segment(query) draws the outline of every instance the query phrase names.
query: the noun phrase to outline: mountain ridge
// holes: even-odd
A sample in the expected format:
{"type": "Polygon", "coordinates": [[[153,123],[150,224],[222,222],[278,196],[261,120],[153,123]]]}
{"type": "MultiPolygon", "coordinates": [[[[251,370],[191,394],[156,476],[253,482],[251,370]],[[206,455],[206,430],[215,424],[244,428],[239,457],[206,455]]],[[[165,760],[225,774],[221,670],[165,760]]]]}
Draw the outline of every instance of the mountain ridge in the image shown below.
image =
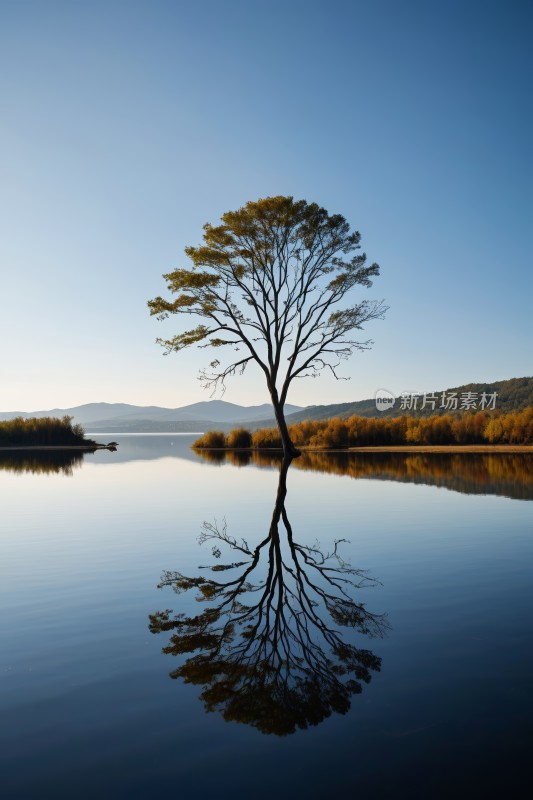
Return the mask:
{"type": "MultiPolygon", "coordinates": [[[[122,403],[91,403],[69,408],[30,412],[0,412],[0,421],[20,416],[24,418],[39,416],[74,416],[74,422],[82,424],[90,433],[181,432],[201,433],[216,428],[226,432],[240,425],[253,429],[275,426],[275,421],[272,407],[267,403],[255,406],[242,406],[220,400],[202,401],[173,409],[159,406],[138,406],[122,403]]],[[[352,402],[303,407],[286,404],[286,423],[292,424],[306,420],[328,419],[337,416],[344,419],[353,415],[378,417],[405,414],[417,416],[426,416],[432,413],[447,413],[447,409],[434,408],[402,410],[397,400],[393,408],[386,411],[377,411],[375,400],[371,398],[352,402]]],[[[496,409],[505,412],[522,409],[533,404],[533,377],[522,377],[488,383],[473,383],[434,392],[439,398],[445,393],[455,392],[459,396],[463,393],[497,393],[496,409]]]]}
{"type": "MultiPolygon", "coordinates": [[[[393,407],[385,411],[377,411],[375,398],[358,401],[324,406],[310,406],[302,411],[290,415],[287,419],[288,424],[293,424],[301,421],[327,419],[336,416],[344,420],[354,415],[373,417],[388,417],[406,414],[413,416],[425,416],[449,413],[449,409],[439,407],[443,394],[448,395],[455,393],[460,400],[462,394],[470,393],[476,395],[479,402],[483,393],[490,395],[496,392],[495,410],[505,412],[522,410],[529,406],[533,406],[533,377],[522,377],[488,383],[471,383],[432,392],[437,398],[434,409],[429,406],[424,409],[420,408],[422,401],[422,395],[416,409],[401,409],[398,397],[393,407]]],[[[471,410],[481,410],[479,405],[471,410]]]]}
{"type": "MultiPolygon", "coordinates": [[[[168,423],[190,422],[217,423],[232,423],[249,422],[265,418],[271,410],[271,405],[267,403],[254,406],[243,406],[220,400],[199,402],[176,408],[169,408],[152,405],[148,406],[137,406],[132,404],[103,402],[83,404],[79,406],[26,412],[0,412],[0,421],[19,417],[23,418],[53,416],[72,416],[76,424],[96,426],[106,426],[119,423],[128,425],[146,421],[168,423]]],[[[293,405],[287,405],[290,413],[302,411],[304,407],[293,405]]]]}

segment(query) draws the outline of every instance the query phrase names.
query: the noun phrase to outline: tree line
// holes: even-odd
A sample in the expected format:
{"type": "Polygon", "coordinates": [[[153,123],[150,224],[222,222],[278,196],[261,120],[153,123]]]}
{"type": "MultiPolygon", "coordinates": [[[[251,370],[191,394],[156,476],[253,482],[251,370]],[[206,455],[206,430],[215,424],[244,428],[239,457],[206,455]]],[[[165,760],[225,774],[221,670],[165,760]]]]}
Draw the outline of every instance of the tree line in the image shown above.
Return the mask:
{"type": "MultiPolygon", "coordinates": [[[[346,420],[337,418],[326,420],[305,421],[289,426],[290,438],[296,447],[309,447],[319,449],[341,449],[352,447],[399,445],[420,445],[533,444],[533,407],[505,414],[481,411],[474,413],[465,413],[461,416],[438,415],[422,418],[403,416],[384,418],[376,418],[353,416],[346,420]]],[[[266,428],[251,432],[243,428],[236,428],[227,435],[220,431],[209,431],[194,443],[194,447],[201,449],[218,448],[245,449],[282,449],[282,440],[277,428],[266,428]]]]}
{"type": "Polygon", "coordinates": [[[36,418],[26,418],[18,417],[11,420],[0,422],[0,447],[27,446],[41,445],[46,446],[55,446],[62,445],[71,446],[93,444],[93,442],[85,439],[83,427],[78,424],[72,425],[73,416],[65,416],[61,418],[50,417],[36,418]]]}

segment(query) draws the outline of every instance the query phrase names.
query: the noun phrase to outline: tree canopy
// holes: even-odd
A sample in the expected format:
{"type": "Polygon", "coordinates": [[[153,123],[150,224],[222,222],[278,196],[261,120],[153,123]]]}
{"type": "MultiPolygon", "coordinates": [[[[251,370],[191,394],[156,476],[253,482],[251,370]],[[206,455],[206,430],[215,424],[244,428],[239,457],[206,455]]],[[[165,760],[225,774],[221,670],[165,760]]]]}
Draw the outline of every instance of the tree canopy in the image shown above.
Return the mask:
{"type": "Polygon", "coordinates": [[[296,454],[286,427],[283,410],[291,382],[296,378],[316,376],[325,368],[339,379],[338,368],[342,359],[348,358],[355,350],[369,348],[371,341],[358,339],[355,334],[367,321],[382,317],[386,309],[381,301],[341,302],[357,284],[368,288],[379,271],[378,263],[366,264],[366,254],[360,252],[360,234],[339,214],[331,215],[315,203],[279,196],[246,203],[241,209],[223,214],[220,225],[205,224],[202,245],[184,250],[193,263],[189,268],[179,268],[163,276],[174,299],[155,298],[148,303],[151,314],[163,320],[173,313],[200,317],[200,323],[168,339],[158,339],[168,352],[178,352],[192,345],[231,350],[232,355],[224,363],[217,357],[200,373],[200,378],[210,389],[224,388],[227,377],[243,372],[254,361],[264,373],[286,454],[296,454]]]}

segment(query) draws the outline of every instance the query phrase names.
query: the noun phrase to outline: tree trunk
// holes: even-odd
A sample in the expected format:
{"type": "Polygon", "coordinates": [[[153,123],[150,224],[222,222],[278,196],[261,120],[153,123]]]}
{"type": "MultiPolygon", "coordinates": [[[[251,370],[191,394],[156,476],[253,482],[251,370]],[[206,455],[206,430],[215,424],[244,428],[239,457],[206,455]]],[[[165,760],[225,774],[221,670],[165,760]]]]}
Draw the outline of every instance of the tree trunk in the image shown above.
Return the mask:
{"type": "Polygon", "coordinates": [[[275,416],[280,433],[283,447],[284,457],[291,459],[300,455],[301,455],[301,451],[296,448],[292,442],[285,419],[283,406],[280,402],[277,395],[274,391],[271,395],[275,416]]]}

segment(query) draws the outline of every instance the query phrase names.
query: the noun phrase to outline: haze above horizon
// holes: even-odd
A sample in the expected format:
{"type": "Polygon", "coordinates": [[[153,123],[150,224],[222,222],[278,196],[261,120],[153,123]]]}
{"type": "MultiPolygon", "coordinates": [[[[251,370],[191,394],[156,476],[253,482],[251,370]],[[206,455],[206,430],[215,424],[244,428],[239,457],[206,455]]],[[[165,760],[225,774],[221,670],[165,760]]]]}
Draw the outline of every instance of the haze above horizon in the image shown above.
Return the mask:
{"type": "MultiPolygon", "coordinates": [[[[381,387],[400,393],[529,375],[533,338],[529,307],[533,286],[530,264],[532,107],[530,97],[533,6],[518,0],[432,4],[413,0],[375,4],[343,1],[252,4],[234,0],[224,3],[44,3],[31,1],[3,6],[0,16],[0,94],[4,114],[0,130],[0,255],[3,303],[0,318],[2,381],[0,411],[74,407],[95,399],[174,408],[210,399],[195,378],[211,357],[207,350],[164,357],[154,338],[178,332],[179,317],[162,324],[149,317],[146,301],[165,290],[162,274],[187,263],[183,247],[200,243],[203,224],[258,197],[285,194],[317,202],[361,231],[363,250],[382,267],[373,287],[354,296],[358,299],[384,299],[391,308],[384,322],[375,322],[362,334],[376,345],[342,364],[346,382],[329,377],[295,382],[288,401],[301,407],[368,399],[381,387]]],[[[229,383],[223,400],[251,406],[269,402],[261,374],[252,372],[229,383]]]]}

